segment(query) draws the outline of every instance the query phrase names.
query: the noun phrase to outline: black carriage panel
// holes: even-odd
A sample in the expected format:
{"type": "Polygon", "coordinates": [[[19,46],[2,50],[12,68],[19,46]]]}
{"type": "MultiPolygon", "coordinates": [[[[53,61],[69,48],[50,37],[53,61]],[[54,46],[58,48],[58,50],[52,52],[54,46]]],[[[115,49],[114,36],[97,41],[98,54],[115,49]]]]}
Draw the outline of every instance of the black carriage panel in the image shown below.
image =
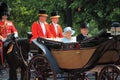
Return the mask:
{"type": "Polygon", "coordinates": [[[39,44],[44,44],[45,45],[49,48],[57,49],[61,49],[62,42],[55,41],[49,40],[48,40],[44,38],[39,37],[38,39],[37,37],[37,42],[41,43],[39,44]]]}
{"type": "Polygon", "coordinates": [[[34,55],[40,53],[38,54],[42,53],[41,49],[35,44],[32,42],[30,45],[30,52],[34,54],[34,55]]]}
{"type": "Polygon", "coordinates": [[[73,42],[75,43],[65,43],[51,40],[49,40],[42,38],[39,37],[37,40],[38,42],[43,44],[47,46],[47,48],[52,49],[65,50],[79,49],[80,49],[80,44],[76,42],[77,43],[73,42]]]}

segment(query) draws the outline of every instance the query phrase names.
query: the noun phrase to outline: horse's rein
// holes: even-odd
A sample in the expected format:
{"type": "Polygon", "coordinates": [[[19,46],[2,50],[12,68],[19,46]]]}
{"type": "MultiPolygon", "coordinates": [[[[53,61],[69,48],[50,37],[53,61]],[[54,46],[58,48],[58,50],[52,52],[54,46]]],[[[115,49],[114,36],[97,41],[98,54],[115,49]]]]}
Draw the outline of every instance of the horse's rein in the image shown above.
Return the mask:
{"type": "Polygon", "coordinates": [[[17,41],[15,39],[14,43],[15,41],[16,45],[20,52],[20,57],[21,55],[22,59],[26,66],[28,66],[28,64],[25,60],[22,54],[21,47],[21,45],[19,48],[17,41]]]}

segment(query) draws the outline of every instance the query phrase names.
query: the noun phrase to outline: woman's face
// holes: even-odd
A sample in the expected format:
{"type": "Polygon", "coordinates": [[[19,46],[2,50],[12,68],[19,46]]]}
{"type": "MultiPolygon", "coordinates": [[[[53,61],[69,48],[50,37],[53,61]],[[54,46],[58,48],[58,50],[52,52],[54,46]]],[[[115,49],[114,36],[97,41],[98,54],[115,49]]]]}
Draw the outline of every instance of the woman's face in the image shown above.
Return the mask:
{"type": "Polygon", "coordinates": [[[70,39],[71,38],[71,34],[73,34],[69,31],[65,33],[65,37],[68,39],[70,39]]]}

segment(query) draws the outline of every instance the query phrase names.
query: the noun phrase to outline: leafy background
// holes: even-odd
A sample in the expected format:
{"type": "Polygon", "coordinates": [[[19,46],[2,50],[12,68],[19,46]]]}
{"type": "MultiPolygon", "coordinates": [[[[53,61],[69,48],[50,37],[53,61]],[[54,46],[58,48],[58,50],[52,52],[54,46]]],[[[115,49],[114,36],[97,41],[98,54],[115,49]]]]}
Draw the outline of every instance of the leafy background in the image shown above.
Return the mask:
{"type": "Polygon", "coordinates": [[[90,35],[94,35],[98,33],[102,30],[108,28],[106,29],[110,29],[112,22],[116,22],[114,21],[120,22],[120,1],[118,0],[3,0],[0,2],[4,2],[8,4],[10,8],[11,12],[11,14],[9,17],[9,19],[13,21],[19,33],[19,36],[22,37],[26,37],[26,33],[31,31],[31,26],[34,21],[38,20],[38,10],[41,9],[45,9],[47,12],[49,16],[47,20],[48,23],[50,23],[50,13],[54,10],[58,10],[60,17],[61,15],[59,23],[63,28],[67,26],[69,26],[67,21],[70,17],[72,21],[72,22],[70,26],[76,31],[76,36],[79,32],[79,29],[80,23],[85,22],[88,24],[89,28],[89,33],[90,35]],[[71,11],[71,16],[68,15],[68,7],[71,11]],[[70,4],[67,3],[70,2],[70,4]]]}

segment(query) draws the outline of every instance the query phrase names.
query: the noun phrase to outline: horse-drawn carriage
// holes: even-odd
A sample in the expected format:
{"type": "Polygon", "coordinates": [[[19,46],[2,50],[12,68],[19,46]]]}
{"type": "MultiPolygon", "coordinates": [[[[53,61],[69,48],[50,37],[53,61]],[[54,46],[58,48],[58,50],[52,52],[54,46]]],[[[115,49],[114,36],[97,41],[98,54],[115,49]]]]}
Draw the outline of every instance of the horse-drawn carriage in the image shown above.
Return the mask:
{"type": "Polygon", "coordinates": [[[85,80],[89,79],[86,76],[86,72],[95,72],[96,74],[95,79],[98,80],[119,80],[120,78],[120,67],[119,69],[120,61],[120,35],[115,33],[115,35],[104,32],[100,34],[99,34],[96,36],[89,38],[85,40],[80,43],[65,43],[58,41],[50,40],[42,38],[40,38],[40,37],[34,40],[33,40],[31,44],[29,43],[29,39],[25,38],[26,39],[22,38],[14,39],[13,35],[7,38],[5,45],[6,44],[7,45],[6,52],[12,44],[13,46],[14,44],[12,51],[7,54],[7,61],[9,65],[9,76],[10,80],[17,80],[16,70],[19,65],[21,68],[21,80],[60,80],[64,79],[63,80],[69,79],[67,80],[85,80]],[[27,58],[29,59],[28,64],[27,63],[27,58]],[[26,70],[26,75],[25,76],[25,72],[26,70]],[[27,68],[27,72],[26,69],[26,67],[27,68]]]}
{"type": "Polygon", "coordinates": [[[66,80],[86,80],[88,79],[86,76],[85,72],[89,71],[90,72],[94,71],[97,75],[95,77],[96,80],[119,80],[120,78],[120,67],[119,69],[120,61],[120,36],[113,36],[104,34],[104,35],[101,36],[101,35],[94,37],[88,39],[80,43],[66,43],[50,40],[49,40],[42,38],[38,38],[34,40],[33,41],[31,45],[30,53],[33,56],[28,65],[26,76],[26,80],[66,80]]]}

